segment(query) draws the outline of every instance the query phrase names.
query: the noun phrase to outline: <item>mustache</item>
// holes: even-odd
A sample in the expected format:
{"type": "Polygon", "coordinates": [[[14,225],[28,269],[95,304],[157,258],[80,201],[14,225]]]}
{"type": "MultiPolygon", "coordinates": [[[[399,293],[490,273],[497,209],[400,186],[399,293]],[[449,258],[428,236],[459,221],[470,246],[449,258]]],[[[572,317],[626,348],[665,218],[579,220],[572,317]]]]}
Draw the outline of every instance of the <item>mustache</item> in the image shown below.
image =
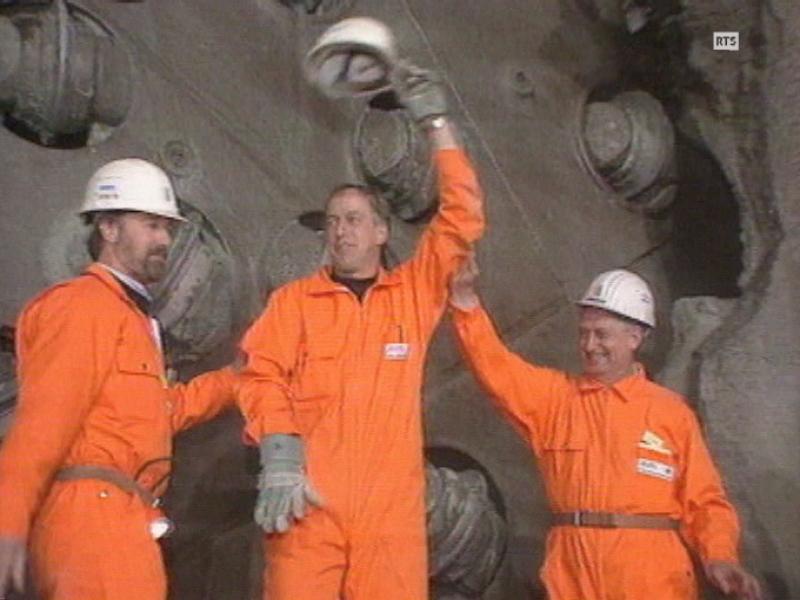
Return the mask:
{"type": "Polygon", "coordinates": [[[156,256],[162,258],[166,261],[168,254],[168,249],[165,245],[152,250],[148,253],[148,257],[152,257],[156,256]]]}

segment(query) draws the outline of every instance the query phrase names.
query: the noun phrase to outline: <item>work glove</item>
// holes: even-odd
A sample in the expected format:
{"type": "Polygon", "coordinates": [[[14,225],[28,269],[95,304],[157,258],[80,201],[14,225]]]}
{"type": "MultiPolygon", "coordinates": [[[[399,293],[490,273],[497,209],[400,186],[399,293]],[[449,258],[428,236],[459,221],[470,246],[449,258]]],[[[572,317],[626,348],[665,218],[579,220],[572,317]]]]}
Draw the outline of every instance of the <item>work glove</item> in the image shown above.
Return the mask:
{"type": "Polygon", "coordinates": [[[444,85],[437,73],[417,67],[409,63],[400,63],[394,70],[392,74],[392,85],[400,103],[408,110],[415,121],[419,123],[425,122],[435,117],[448,114],[447,97],[444,85]]]}
{"type": "Polygon", "coordinates": [[[254,512],[254,519],[266,533],[284,533],[295,521],[304,517],[308,510],[310,504],[319,507],[323,505],[322,498],[312,487],[304,472],[305,462],[303,442],[298,436],[283,434],[272,434],[264,437],[260,445],[260,459],[262,467],[258,483],[259,491],[254,512]]]}

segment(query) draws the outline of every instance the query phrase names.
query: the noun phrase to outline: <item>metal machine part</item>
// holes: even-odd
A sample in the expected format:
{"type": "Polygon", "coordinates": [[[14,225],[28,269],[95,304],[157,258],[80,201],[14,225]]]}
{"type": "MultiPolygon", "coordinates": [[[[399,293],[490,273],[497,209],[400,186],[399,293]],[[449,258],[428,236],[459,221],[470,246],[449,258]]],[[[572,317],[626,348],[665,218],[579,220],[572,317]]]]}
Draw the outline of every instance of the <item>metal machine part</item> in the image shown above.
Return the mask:
{"type": "Polygon", "coordinates": [[[168,274],[153,289],[154,309],[167,334],[167,353],[169,363],[176,368],[199,360],[230,341],[237,319],[236,311],[241,302],[237,280],[237,265],[225,242],[215,227],[201,211],[186,202],[181,202],[181,211],[189,221],[179,231],[170,250],[168,274]]]}
{"type": "Polygon", "coordinates": [[[426,495],[429,560],[429,571],[434,584],[437,597],[448,597],[479,598],[491,583],[501,563],[506,545],[507,532],[505,522],[491,498],[485,476],[476,470],[457,471],[444,467],[437,467],[429,463],[426,467],[426,495]]]}
{"type": "Polygon", "coordinates": [[[364,180],[382,192],[397,216],[407,221],[412,221],[426,214],[435,205],[434,172],[429,159],[430,151],[426,141],[405,110],[397,108],[376,108],[371,102],[360,116],[355,128],[353,150],[356,165],[364,180]]]}
{"type": "Polygon", "coordinates": [[[130,105],[132,90],[132,65],[128,54],[108,28],[86,11],[62,0],[43,6],[15,6],[3,11],[0,22],[0,109],[5,115],[6,126],[19,135],[44,146],[75,147],[99,140],[108,135],[90,136],[93,125],[116,127],[124,121],[130,105]]]}
{"type": "Polygon", "coordinates": [[[582,165],[603,189],[617,193],[623,197],[628,208],[654,214],[664,209],[672,202],[677,188],[675,180],[675,137],[672,125],[658,101],[649,94],[641,91],[627,91],[606,100],[591,100],[586,103],[581,118],[578,140],[579,159],[582,165]]]}

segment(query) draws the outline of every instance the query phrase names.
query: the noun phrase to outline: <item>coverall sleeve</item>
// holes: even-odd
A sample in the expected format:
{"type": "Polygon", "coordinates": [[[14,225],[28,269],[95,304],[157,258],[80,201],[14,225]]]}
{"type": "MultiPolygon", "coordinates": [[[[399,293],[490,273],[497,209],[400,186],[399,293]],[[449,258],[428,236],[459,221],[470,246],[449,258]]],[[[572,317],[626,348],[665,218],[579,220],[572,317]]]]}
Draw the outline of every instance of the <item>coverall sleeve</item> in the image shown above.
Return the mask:
{"type": "Polygon", "coordinates": [[[567,376],[559,371],[531,364],[507,348],[499,337],[489,316],[481,306],[469,311],[453,309],[453,321],[462,353],[475,376],[504,416],[525,436],[538,439],[550,408],[551,401],[558,396],[559,389],[567,385],[567,376]]]}
{"type": "Polygon", "coordinates": [[[443,149],[436,152],[434,159],[438,175],[438,189],[439,209],[420,239],[415,253],[410,262],[417,284],[425,289],[427,298],[432,299],[434,305],[443,307],[447,297],[449,279],[471,250],[472,244],[482,237],[485,226],[483,206],[483,195],[473,168],[465,153],[459,149],[443,149]]]}
{"type": "Polygon", "coordinates": [[[687,542],[699,555],[703,562],[715,560],[738,562],[739,521],[735,510],[727,498],[719,475],[703,439],[700,426],[694,414],[687,410],[685,456],[682,462],[683,475],[679,487],[680,500],[684,508],[682,531],[687,542]]]}
{"type": "Polygon", "coordinates": [[[263,313],[245,334],[241,347],[246,356],[246,363],[242,372],[238,396],[239,407],[246,420],[245,436],[249,441],[257,443],[266,435],[275,433],[298,434],[291,405],[291,382],[301,350],[302,320],[296,291],[284,286],[273,292],[263,313]]]}
{"type": "Polygon", "coordinates": [[[236,400],[236,391],[239,382],[238,377],[233,368],[227,367],[202,374],[185,384],[180,384],[171,388],[171,398],[174,405],[172,421],[174,431],[180,431],[211,419],[227,408],[235,406],[236,400]]]}
{"type": "Polygon", "coordinates": [[[17,329],[17,347],[19,382],[18,402],[12,426],[0,450],[0,535],[26,538],[34,515],[47,490],[52,477],[61,464],[79,432],[103,380],[113,361],[115,337],[87,303],[67,289],[61,288],[49,292],[32,303],[21,315],[17,329]]]}

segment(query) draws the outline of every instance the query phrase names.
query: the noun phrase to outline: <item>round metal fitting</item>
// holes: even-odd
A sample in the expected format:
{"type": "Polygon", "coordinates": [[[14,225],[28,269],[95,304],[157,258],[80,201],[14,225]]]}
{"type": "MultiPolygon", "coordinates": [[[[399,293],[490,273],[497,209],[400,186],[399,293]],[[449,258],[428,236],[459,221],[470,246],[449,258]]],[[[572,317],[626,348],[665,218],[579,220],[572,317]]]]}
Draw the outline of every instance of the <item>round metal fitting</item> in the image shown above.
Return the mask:
{"type": "Polygon", "coordinates": [[[675,191],[675,137],[672,125],[660,104],[653,96],[641,91],[628,91],[603,101],[590,101],[583,107],[577,135],[578,157],[582,165],[602,188],[623,197],[628,208],[653,214],[661,211],[672,202],[675,191]]]}
{"type": "Polygon", "coordinates": [[[411,221],[427,213],[435,203],[434,172],[430,162],[430,150],[426,141],[406,111],[401,109],[387,110],[367,106],[357,122],[354,137],[354,161],[363,179],[382,193],[391,206],[394,213],[402,219],[411,221]]]}
{"type": "Polygon", "coordinates": [[[629,198],[637,195],[653,184],[660,175],[664,173],[674,158],[675,139],[672,125],[658,101],[649,94],[639,91],[622,93],[613,100],[622,109],[630,120],[633,133],[628,154],[623,164],[616,170],[608,175],[611,184],[629,198]]]}
{"type": "Polygon", "coordinates": [[[0,85],[0,109],[5,110],[9,128],[23,137],[46,146],[75,147],[88,143],[92,126],[96,124],[108,127],[118,126],[124,119],[130,106],[131,88],[131,63],[128,54],[115,39],[108,28],[86,11],[62,0],[56,0],[48,5],[24,5],[11,9],[0,23],[0,85]]]}
{"type": "Polygon", "coordinates": [[[510,77],[510,83],[511,87],[518,96],[526,98],[535,96],[535,82],[529,71],[525,68],[518,67],[511,70],[510,77]]]}
{"type": "Polygon", "coordinates": [[[237,322],[240,288],[237,275],[237,264],[227,244],[213,223],[196,207],[182,200],[181,211],[188,221],[180,227],[170,250],[167,275],[152,290],[154,300],[153,308],[167,333],[167,352],[169,364],[177,368],[197,361],[213,352],[230,340],[237,322]]]}
{"type": "Polygon", "coordinates": [[[620,166],[629,152],[632,139],[632,125],[624,110],[614,104],[606,102],[596,102],[588,105],[584,125],[584,135],[592,163],[603,172],[612,171],[620,166]]]}
{"type": "Polygon", "coordinates": [[[167,171],[174,175],[181,177],[189,176],[195,169],[196,160],[194,150],[186,143],[179,140],[171,140],[164,145],[161,151],[161,161],[167,171]]]}
{"type": "Polygon", "coordinates": [[[429,549],[429,572],[437,587],[472,597],[479,597],[492,581],[504,554],[507,534],[505,522],[490,498],[485,476],[477,470],[468,469],[459,471],[445,467],[438,467],[428,463],[426,467],[426,513],[429,549]]]}

